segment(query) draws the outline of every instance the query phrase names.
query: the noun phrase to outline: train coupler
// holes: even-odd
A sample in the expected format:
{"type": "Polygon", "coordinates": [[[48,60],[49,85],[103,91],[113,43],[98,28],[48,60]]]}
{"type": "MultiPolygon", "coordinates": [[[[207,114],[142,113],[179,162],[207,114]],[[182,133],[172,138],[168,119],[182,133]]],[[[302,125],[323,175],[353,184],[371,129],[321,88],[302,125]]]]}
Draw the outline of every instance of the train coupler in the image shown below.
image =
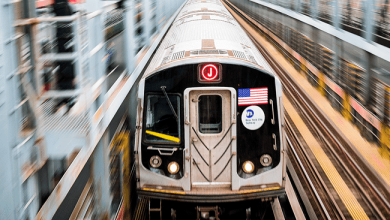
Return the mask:
{"type": "Polygon", "coordinates": [[[219,220],[219,208],[218,206],[204,207],[197,206],[196,208],[197,212],[197,220],[219,220]]]}

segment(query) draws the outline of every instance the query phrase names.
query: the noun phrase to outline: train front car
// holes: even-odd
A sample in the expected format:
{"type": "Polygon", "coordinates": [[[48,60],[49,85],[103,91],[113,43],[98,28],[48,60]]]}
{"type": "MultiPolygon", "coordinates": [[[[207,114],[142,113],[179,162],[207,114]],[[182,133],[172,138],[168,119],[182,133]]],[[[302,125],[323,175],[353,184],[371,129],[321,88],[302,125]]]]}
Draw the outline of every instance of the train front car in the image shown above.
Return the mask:
{"type": "MultiPolygon", "coordinates": [[[[284,179],[286,175],[285,156],[285,143],[282,127],[283,121],[282,90],[280,81],[235,20],[219,1],[188,1],[172,25],[166,37],[159,48],[139,84],[136,140],[137,184],[139,196],[158,200],[180,213],[186,204],[198,209],[189,209],[198,214],[205,213],[217,218],[227,210],[240,209],[248,210],[251,205],[251,201],[278,196],[284,193],[284,179]]],[[[160,206],[151,210],[161,210],[160,206]]]]}

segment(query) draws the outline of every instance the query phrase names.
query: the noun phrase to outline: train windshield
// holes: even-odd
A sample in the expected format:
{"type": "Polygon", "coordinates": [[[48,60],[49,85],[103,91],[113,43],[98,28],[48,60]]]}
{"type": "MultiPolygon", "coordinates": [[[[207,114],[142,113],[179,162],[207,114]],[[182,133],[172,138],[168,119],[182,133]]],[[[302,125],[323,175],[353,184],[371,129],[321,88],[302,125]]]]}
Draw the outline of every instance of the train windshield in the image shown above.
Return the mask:
{"type": "Polygon", "coordinates": [[[176,143],[180,143],[180,96],[176,95],[168,94],[168,96],[160,95],[148,95],[147,98],[146,121],[145,138],[146,142],[157,143],[167,143],[171,144],[176,143]]]}

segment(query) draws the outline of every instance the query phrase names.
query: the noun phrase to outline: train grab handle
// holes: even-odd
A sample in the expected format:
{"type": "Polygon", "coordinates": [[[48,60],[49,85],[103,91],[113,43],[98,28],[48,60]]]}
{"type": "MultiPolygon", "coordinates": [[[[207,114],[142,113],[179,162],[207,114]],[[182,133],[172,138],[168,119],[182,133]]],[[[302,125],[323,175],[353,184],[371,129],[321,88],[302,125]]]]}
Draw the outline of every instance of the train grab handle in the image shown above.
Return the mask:
{"type": "Polygon", "coordinates": [[[270,102],[272,110],[272,116],[271,123],[274,124],[275,124],[274,110],[273,101],[274,100],[270,99],[270,102]]]}
{"type": "Polygon", "coordinates": [[[157,150],[160,154],[161,155],[169,156],[173,155],[174,152],[178,150],[178,148],[170,148],[172,149],[166,148],[159,148],[150,146],[146,149],[151,150],[157,150]]]}

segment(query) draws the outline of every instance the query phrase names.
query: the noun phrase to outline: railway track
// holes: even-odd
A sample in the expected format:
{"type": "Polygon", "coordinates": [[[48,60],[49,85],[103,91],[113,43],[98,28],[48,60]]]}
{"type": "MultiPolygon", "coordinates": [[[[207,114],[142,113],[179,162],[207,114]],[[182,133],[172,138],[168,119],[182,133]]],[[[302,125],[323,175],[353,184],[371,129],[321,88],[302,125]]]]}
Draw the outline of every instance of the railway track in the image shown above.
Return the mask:
{"type": "MultiPolygon", "coordinates": [[[[289,74],[252,35],[252,32],[245,29],[247,33],[274,70],[278,75],[283,85],[285,94],[300,114],[302,119],[312,132],[313,135],[326,153],[350,189],[354,192],[354,196],[358,199],[360,204],[369,218],[378,219],[390,219],[390,194],[388,188],[376,174],[356,152],[353,145],[349,142],[318,107],[289,74]]],[[[301,176],[305,178],[304,182],[310,187],[305,187],[311,203],[314,207],[323,209],[316,214],[319,219],[352,219],[351,215],[335,192],[332,185],[320,169],[320,167],[305,144],[299,133],[292,123],[290,117],[286,113],[286,130],[290,144],[289,157],[294,167],[301,176]]],[[[244,15],[227,1],[224,1],[228,7],[240,16],[256,30],[259,29],[255,23],[244,15]]],[[[267,36],[263,32],[262,36],[267,36]]]]}
{"type": "Polygon", "coordinates": [[[288,143],[289,159],[292,166],[301,183],[304,187],[304,190],[313,208],[315,216],[319,219],[341,219],[341,210],[336,204],[328,189],[322,178],[319,176],[318,171],[308,156],[307,151],[300,147],[302,144],[300,139],[297,133],[290,120],[286,120],[286,131],[288,143]]]}

